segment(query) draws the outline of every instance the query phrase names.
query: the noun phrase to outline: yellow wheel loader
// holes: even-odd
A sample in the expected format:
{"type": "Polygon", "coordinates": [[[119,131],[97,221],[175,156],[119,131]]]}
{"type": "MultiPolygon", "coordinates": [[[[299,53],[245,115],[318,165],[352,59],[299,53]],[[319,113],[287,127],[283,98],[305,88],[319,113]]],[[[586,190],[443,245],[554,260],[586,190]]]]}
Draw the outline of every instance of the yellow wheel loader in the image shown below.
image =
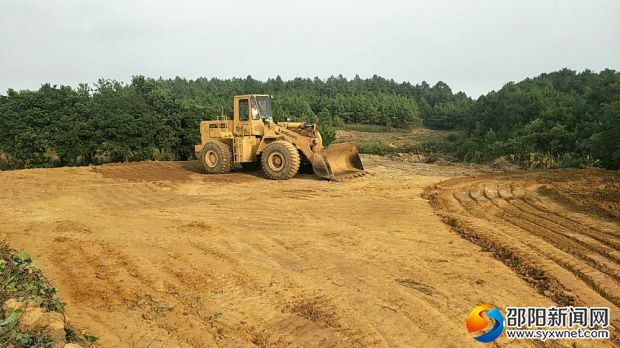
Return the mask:
{"type": "Polygon", "coordinates": [[[238,164],[245,168],[261,167],[268,178],[276,180],[289,179],[296,175],[303,161],[310,163],[316,175],[331,180],[340,180],[344,178],[364,175],[365,173],[356,145],[351,143],[334,144],[324,149],[321,136],[316,125],[299,122],[273,122],[270,95],[251,95],[234,96],[233,116],[231,120],[222,115],[211,121],[201,121],[200,126],[201,144],[195,146],[195,153],[208,174],[217,174],[230,172],[234,164],[238,164]]]}

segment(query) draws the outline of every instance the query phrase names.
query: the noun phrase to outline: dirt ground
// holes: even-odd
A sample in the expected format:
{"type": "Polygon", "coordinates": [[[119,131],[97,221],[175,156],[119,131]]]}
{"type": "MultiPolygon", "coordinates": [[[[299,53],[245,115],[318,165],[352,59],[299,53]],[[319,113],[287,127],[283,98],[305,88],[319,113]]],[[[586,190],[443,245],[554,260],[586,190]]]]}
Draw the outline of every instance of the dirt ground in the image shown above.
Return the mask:
{"type": "MultiPolygon", "coordinates": [[[[618,239],[620,232],[615,198],[605,198],[606,186],[591,211],[582,209],[588,195],[566,195],[566,187],[549,183],[547,175],[485,174],[475,167],[404,162],[366,155],[363,160],[371,175],[341,183],[317,180],[312,174],[281,182],[266,180],[257,172],[236,172],[225,175],[205,176],[195,162],[153,162],[78,168],[40,169],[0,172],[0,239],[7,239],[13,248],[26,248],[66,302],[68,317],[98,337],[100,346],[170,347],[233,346],[474,346],[475,341],[465,331],[465,319],[474,306],[484,303],[506,306],[548,306],[566,303],[602,304],[612,307],[612,314],[618,314],[618,239]],[[527,270],[543,270],[543,274],[523,272],[496,259],[496,249],[509,248],[516,257],[531,257],[527,270]]],[[[600,178],[600,185],[618,184],[618,176],[607,178],[605,172],[588,172],[584,180],[600,178]]],[[[501,338],[495,343],[506,346],[508,340],[501,338]]]]}
{"type": "Polygon", "coordinates": [[[620,173],[593,169],[583,170],[565,169],[561,170],[487,175],[474,178],[461,178],[449,180],[436,185],[428,194],[432,204],[444,213],[444,220],[465,238],[493,253],[511,267],[532,285],[561,305],[600,306],[610,307],[613,326],[617,331],[620,325],[620,173]]]}

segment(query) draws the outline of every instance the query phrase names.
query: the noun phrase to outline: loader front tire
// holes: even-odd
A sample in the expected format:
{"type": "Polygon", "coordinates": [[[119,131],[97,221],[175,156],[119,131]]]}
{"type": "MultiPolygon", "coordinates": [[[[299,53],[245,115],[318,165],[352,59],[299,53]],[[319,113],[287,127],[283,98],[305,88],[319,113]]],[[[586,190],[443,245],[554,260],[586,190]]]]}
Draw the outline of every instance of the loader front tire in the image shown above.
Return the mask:
{"type": "Polygon", "coordinates": [[[201,152],[200,159],[207,174],[221,174],[230,172],[232,168],[232,156],[230,146],[220,141],[214,140],[206,143],[201,152]]]}
{"type": "Polygon", "coordinates": [[[286,180],[291,178],[297,174],[300,166],[300,156],[298,150],[290,143],[286,141],[275,141],[266,146],[261,156],[261,165],[266,176],[271,179],[276,180],[286,180]]]}

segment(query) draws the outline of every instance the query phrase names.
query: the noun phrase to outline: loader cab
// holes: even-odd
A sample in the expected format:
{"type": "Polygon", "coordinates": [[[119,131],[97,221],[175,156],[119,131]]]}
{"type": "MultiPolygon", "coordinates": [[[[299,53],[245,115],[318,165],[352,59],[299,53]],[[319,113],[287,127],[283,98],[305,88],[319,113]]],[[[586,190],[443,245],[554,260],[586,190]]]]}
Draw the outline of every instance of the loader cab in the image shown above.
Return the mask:
{"type": "Polygon", "coordinates": [[[263,134],[264,126],[264,122],[270,122],[272,118],[271,100],[269,95],[242,95],[234,97],[234,116],[233,114],[234,132],[234,136],[259,136],[263,134]]]}

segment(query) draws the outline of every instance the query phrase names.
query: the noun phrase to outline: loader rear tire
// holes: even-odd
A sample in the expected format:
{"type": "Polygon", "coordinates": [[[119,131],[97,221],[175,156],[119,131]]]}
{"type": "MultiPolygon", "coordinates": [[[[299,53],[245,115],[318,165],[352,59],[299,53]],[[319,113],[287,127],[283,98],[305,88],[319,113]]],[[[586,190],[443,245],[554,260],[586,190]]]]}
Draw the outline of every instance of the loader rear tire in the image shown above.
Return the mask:
{"type": "Polygon", "coordinates": [[[206,143],[201,152],[200,159],[207,174],[221,174],[230,172],[232,168],[232,156],[230,146],[220,141],[214,140],[206,143]]]}
{"type": "Polygon", "coordinates": [[[268,178],[275,180],[286,180],[291,178],[297,174],[300,166],[300,156],[298,150],[290,143],[286,141],[274,141],[267,146],[262,153],[261,158],[261,164],[264,172],[268,178]]]}

